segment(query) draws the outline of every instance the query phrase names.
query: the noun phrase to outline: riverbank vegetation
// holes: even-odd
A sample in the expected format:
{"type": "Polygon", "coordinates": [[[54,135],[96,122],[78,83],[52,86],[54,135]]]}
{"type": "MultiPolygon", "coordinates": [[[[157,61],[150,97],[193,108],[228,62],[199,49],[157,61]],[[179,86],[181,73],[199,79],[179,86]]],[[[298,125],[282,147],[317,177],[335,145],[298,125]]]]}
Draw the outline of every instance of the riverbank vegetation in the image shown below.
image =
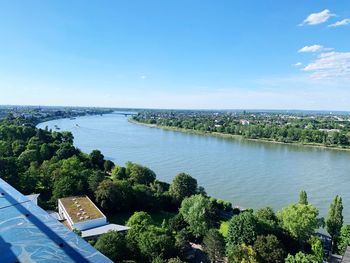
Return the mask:
{"type": "Polygon", "coordinates": [[[58,198],[74,195],[88,195],[112,220],[124,222],[131,228],[125,235],[115,232],[109,232],[99,237],[95,244],[96,248],[116,262],[195,262],[199,259],[205,262],[300,262],[320,262],[328,256],[327,248],[336,253],[343,253],[346,246],[350,244],[350,226],[343,224],[342,212],[343,208],[342,199],[337,196],[331,206],[326,220],[319,217],[318,209],[309,203],[306,192],[301,192],[299,201],[289,205],[277,212],[268,207],[255,210],[241,211],[233,207],[231,203],[208,196],[204,188],[197,184],[197,180],[188,174],[179,172],[170,183],[157,180],[157,176],[150,168],[131,162],[122,165],[106,160],[100,151],[95,150],[88,154],[82,152],[73,145],[73,137],[71,133],[38,129],[19,118],[9,117],[0,122],[0,177],[9,183],[24,194],[40,193],[40,206],[47,209],[56,209],[58,198]],[[316,232],[319,228],[325,226],[332,238],[331,247],[327,247],[327,243],[320,239],[316,232]]]}
{"type": "Polygon", "coordinates": [[[209,134],[218,135],[230,135],[241,136],[247,139],[260,140],[283,143],[293,143],[317,146],[339,148],[350,148],[350,116],[345,114],[305,113],[289,113],[267,112],[247,112],[243,111],[237,112],[184,111],[142,111],[131,120],[141,123],[183,131],[192,131],[209,134]]]}

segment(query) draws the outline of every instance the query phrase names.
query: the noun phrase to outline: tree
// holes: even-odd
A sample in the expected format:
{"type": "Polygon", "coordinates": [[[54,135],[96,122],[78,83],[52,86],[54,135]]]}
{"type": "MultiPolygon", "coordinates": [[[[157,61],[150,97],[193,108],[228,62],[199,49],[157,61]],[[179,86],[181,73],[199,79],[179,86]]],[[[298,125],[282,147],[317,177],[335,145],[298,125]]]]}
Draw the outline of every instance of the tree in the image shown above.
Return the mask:
{"type": "Polygon", "coordinates": [[[106,233],[101,235],[98,239],[95,245],[95,248],[112,260],[115,262],[119,262],[125,258],[127,250],[126,241],[124,235],[119,233],[115,231],[110,231],[106,233]]]}
{"type": "Polygon", "coordinates": [[[129,210],[133,200],[133,193],[131,187],[127,181],[116,181],[114,182],[108,179],[101,182],[95,192],[96,201],[101,207],[110,212],[117,211],[129,210]]]}
{"type": "Polygon", "coordinates": [[[171,185],[170,184],[169,192],[172,197],[178,202],[180,203],[184,198],[188,197],[197,193],[197,180],[189,175],[185,173],[181,173],[177,175],[176,175],[171,185]]]}
{"type": "Polygon", "coordinates": [[[154,258],[158,256],[166,258],[172,255],[174,251],[175,241],[173,237],[167,233],[164,229],[151,225],[145,231],[140,234],[138,244],[141,254],[146,257],[150,259],[154,258]]]}
{"type": "Polygon", "coordinates": [[[127,226],[131,227],[132,228],[136,226],[147,226],[151,224],[152,223],[152,219],[150,215],[147,213],[142,211],[140,212],[136,212],[128,219],[127,226]]]}
{"type": "Polygon", "coordinates": [[[225,244],[224,239],[217,229],[210,229],[203,239],[203,246],[204,250],[207,254],[210,261],[214,263],[219,262],[224,262],[225,248],[225,244]]]}
{"type": "Polygon", "coordinates": [[[297,253],[297,254],[293,256],[294,255],[289,254],[285,260],[285,263],[320,263],[314,255],[307,254],[300,252],[297,253]]]}
{"type": "Polygon", "coordinates": [[[93,150],[90,154],[89,156],[92,167],[95,167],[102,170],[104,169],[104,155],[100,152],[102,151],[97,150],[93,150]]]}
{"type": "Polygon", "coordinates": [[[308,204],[307,195],[306,191],[302,190],[299,194],[299,204],[309,205],[308,204]]]}
{"type": "Polygon", "coordinates": [[[130,251],[137,257],[140,256],[140,251],[138,243],[140,239],[141,234],[145,231],[150,227],[152,223],[152,219],[150,215],[148,213],[144,212],[135,212],[129,219],[126,225],[130,227],[130,228],[127,233],[126,238],[130,251]]]}
{"type": "Polygon", "coordinates": [[[213,212],[211,203],[209,199],[201,195],[194,195],[184,199],[181,204],[180,210],[179,210],[183,217],[185,222],[189,224],[189,228],[193,234],[197,237],[203,236],[206,232],[213,224],[212,220],[213,216],[213,212]]]}
{"type": "Polygon", "coordinates": [[[285,252],[281,243],[277,238],[276,236],[269,234],[271,235],[263,236],[258,236],[255,242],[253,247],[255,252],[257,253],[257,256],[258,262],[264,263],[268,263],[283,262],[285,256],[285,252]]]}
{"type": "Polygon", "coordinates": [[[93,170],[91,174],[88,179],[89,190],[93,193],[96,191],[99,185],[105,178],[105,174],[102,172],[97,170],[93,170]]]}
{"type": "Polygon", "coordinates": [[[114,166],[114,168],[113,168],[111,173],[112,173],[111,179],[112,178],[114,180],[120,180],[127,179],[126,170],[126,168],[124,167],[118,166],[114,166]]]}
{"type": "Polygon", "coordinates": [[[312,236],[310,240],[311,250],[313,255],[315,256],[319,263],[322,263],[323,261],[324,255],[324,251],[322,242],[318,237],[314,236],[312,236]]]}
{"type": "Polygon", "coordinates": [[[326,220],[326,225],[327,231],[330,235],[332,239],[332,251],[334,252],[337,246],[337,242],[339,237],[341,228],[343,224],[343,219],[342,210],[343,212],[342,198],[337,195],[330,206],[326,220]]]}
{"type": "Polygon", "coordinates": [[[317,228],[321,226],[321,220],[317,218],[319,213],[317,209],[311,205],[297,204],[291,204],[277,213],[277,216],[282,223],[282,227],[286,230],[294,237],[298,239],[300,243],[307,241],[314,233],[317,228]]]}
{"type": "Polygon", "coordinates": [[[255,216],[250,212],[244,212],[235,216],[229,221],[228,232],[226,240],[228,248],[231,247],[239,246],[244,243],[244,244],[251,245],[253,244],[256,238],[256,230],[257,224],[255,216]]]}
{"type": "Polygon", "coordinates": [[[347,247],[350,246],[350,225],[343,225],[340,232],[339,240],[337,248],[338,254],[339,252],[342,256],[344,254],[347,247]]]}
{"type": "Polygon", "coordinates": [[[231,263],[258,263],[257,259],[255,258],[257,257],[256,253],[252,247],[253,246],[247,245],[243,243],[243,244],[236,246],[231,249],[227,252],[228,262],[231,263]]]}
{"type": "Polygon", "coordinates": [[[104,163],[104,171],[109,172],[113,169],[115,165],[114,164],[113,162],[109,160],[105,160],[104,163]]]}
{"type": "Polygon", "coordinates": [[[256,209],[255,216],[258,222],[259,232],[260,233],[269,233],[274,232],[277,230],[278,226],[278,220],[276,215],[271,207],[264,207],[266,208],[261,208],[257,210],[256,209]]]}
{"type": "Polygon", "coordinates": [[[155,181],[156,177],[155,173],[150,169],[147,167],[141,166],[141,165],[130,162],[128,162],[127,165],[126,169],[126,173],[129,179],[132,183],[149,185],[153,182],[155,181]]]}

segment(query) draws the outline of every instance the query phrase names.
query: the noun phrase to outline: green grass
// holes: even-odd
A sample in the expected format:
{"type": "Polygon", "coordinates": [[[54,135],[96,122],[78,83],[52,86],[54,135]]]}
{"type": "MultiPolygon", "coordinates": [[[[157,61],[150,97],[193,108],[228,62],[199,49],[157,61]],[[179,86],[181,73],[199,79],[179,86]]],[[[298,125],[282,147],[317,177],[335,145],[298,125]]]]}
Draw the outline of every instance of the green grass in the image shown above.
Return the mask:
{"type": "MultiPolygon", "coordinates": [[[[121,212],[112,215],[108,215],[107,217],[109,222],[112,223],[123,225],[127,225],[126,224],[128,220],[133,214],[132,212],[121,212]]],[[[149,213],[152,218],[154,224],[160,227],[164,219],[169,219],[177,214],[175,213],[163,211],[158,211],[156,212],[149,213]]]]}
{"type": "Polygon", "coordinates": [[[225,237],[227,237],[229,224],[229,221],[222,221],[220,227],[219,232],[225,237]]]}

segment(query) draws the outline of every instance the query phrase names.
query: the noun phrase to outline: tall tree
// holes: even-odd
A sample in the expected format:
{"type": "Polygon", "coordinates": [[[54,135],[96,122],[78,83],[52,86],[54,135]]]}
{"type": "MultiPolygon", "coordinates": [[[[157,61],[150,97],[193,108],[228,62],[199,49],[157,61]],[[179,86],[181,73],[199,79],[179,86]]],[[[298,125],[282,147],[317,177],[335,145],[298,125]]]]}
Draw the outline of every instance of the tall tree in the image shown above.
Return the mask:
{"type": "Polygon", "coordinates": [[[228,232],[226,240],[227,244],[227,250],[231,250],[238,246],[242,244],[252,245],[256,239],[257,231],[257,224],[255,216],[250,212],[243,212],[238,215],[234,216],[229,222],[228,232]]]}
{"type": "Polygon", "coordinates": [[[288,231],[289,231],[292,236],[298,239],[300,243],[306,242],[314,233],[316,229],[322,225],[321,221],[318,217],[318,209],[311,205],[297,204],[291,204],[277,213],[277,216],[282,223],[282,227],[288,231]]]}
{"type": "Polygon", "coordinates": [[[253,247],[255,252],[257,253],[257,258],[259,262],[264,263],[268,263],[283,262],[285,256],[285,252],[283,246],[276,236],[269,234],[271,235],[263,236],[258,236],[255,242],[253,247]]]}
{"type": "Polygon", "coordinates": [[[115,262],[119,262],[126,258],[126,254],[127,248],[126,243],[125,236],[115,231],[109,231],[99,237],[95,245],[95,248],[115,262]]]}
{"type": "Polygon", "coordinates": [[[350,225],[343,225],[340,232],[339,240],[337,248],[337,252],[341,254],[344,254],[345,251],[348,246],[350,246],[350,225]]]}
{"type": "Polygon", "coordinates": [[[299,194],[299,204],[309,205],[308,204],[307,194],[306,191],[302,190],[299,194]]]}
{"type": "Polygon", "coordinates": [[[341,197],[337,195],[331,204],[328,213],[326,220],[326,228],[332,239],[332,251],[334,252],[339,237],[341,228],[343,224],[343,217],[342,212],[343,210],[342,199],[341,197]]]}
{"type": "Polygon", "coordinates": [[[181,203],[181,202],[184,198],[188,197],[197,193],[197,180],[189,175],[185,173],[181,173],[177,175],[176,175],[171,185],[170,186],[169,192],[172,197],[178,202],[181,203]]]}
{"type": "Polygon", "coordinates": [[[194,195],[184,199],[181,204],[180,211],[185,221],[189,224],[189,228],[194,235],[198,237],[205,235],[208,230],[213,224],[212,220],[213,216],[213,210],[211,202],[208,198],[201,195],[194,195]]]}
{"type": "Polygon", "coordinates": [[[203,244],[204,250],[207,254],[211,262],[216,263],[220,262],[224,262],[225,248],[225,244],[224,239],[217,229],[210,229],[203,239],[203,244]]]}

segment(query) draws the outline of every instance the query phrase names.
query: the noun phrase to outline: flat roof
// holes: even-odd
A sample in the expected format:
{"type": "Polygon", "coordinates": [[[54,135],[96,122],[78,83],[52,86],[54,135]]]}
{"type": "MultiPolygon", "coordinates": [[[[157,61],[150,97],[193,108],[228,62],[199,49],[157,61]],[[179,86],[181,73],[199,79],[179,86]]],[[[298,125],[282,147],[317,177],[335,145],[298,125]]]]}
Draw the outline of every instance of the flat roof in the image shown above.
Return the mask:
{"type": "Polygon", "coordinates": [[[100,218],[105,218],[104,214],[100,211],[92,201],[86,196],[73,196],[71,197],[61,198],[59,199],[69,216],[73,222],[73,223],[77,223],[100,218]]]}
{"type": "Polygon", "coordinates": [[[116,232],[125,231],[131,228],[126,226],[115,224],[107,224],[105,225],[82,231],[82,237],[84,238],[96,236],[106,233],[109,231],[118,231],[116,232]]]}
{"type": "Polygon", "coordinates": [[[1,263],[26,262],[65,262],[69,263],[78,262],[110,263],[110,260],[81,238],[69,230],[46,212],[8,184],[4,180],[0,179],[0,241],[1,263]]]}

